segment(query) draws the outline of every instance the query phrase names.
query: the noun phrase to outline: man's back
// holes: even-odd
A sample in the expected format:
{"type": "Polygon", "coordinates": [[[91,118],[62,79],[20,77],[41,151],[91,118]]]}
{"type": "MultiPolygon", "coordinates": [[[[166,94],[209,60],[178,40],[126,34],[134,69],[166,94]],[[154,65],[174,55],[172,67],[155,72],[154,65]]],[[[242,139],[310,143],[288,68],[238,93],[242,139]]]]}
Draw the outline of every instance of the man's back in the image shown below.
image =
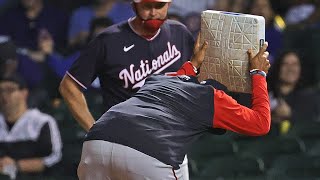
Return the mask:
{"type": "Polygon", "coordinates": [[[154,75],[147,79],[145,85],[131,98],[124,102],[114,106],[102,116],[88,134],[86,140],[104,140],[125,145],[145,153],[177,168],[182,162],[185,154],[189,145],[199,137],[201,133],[212,127],[213,113],[213,89],[211,86],[203,85],[191,82],[184,82],[190,80],[189,76],[179,77],[172,77],[160,75],[154,75]]]}

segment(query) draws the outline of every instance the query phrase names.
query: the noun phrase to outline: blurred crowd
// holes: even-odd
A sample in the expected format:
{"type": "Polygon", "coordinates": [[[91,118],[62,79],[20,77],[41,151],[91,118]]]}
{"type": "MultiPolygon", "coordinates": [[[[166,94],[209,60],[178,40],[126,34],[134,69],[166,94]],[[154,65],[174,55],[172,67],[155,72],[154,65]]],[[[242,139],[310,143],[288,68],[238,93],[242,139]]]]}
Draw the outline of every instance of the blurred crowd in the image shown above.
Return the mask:
{"type": "MultiPolygon", "coordinates": [[[[84,132],[79,129],[72,131],[65,128],[72,128],[75,123],[70,116],[58,92],[58,86],[65,73],[77,58],[82,48],[94,37],[107,27],[119,22],[124,21],[135,15],[130,4],[132,0],[96,0],[88,1],[80,0],[74,1],[52,0],[0,0],[0,148],[0,174],[16,177],[15,170],[29,175],[50,173],[50,168],[63,163],[67,147],[73,148],[78,147],[81,152],[81,138],[84,132]],[[15,163],[13,159],[20,160],[18,165],[19,170],[11,169],[8,165],[15,163]],[[79,146],[74,146],[74,142],[67,141],[71,132],[79,146]],[[14,149],[10,147],[19,142],[19,147],[30,150],[14,149]],[[45,161],[36,161],[43,157],[45,161]]],[[[272,65],[268,78],[272,116],[272,128],[270,135],[280,136],[288,133],[297,122],[306,121],[320,121],[320,70],[320,1],[314,0],[173,0],[167,18],[183,22],[195,38],[200,30],[201,12],[208,9],[260,15],[266,19],[266,39],[269,43],[270,60],[272,65]]],[[[88,103],[97,117],[102,114],[100,106],[102,100],[99,94],[99,81],[95,80],[88,92],[89,99],[88,103]]],[[[242,94],[238,95],[240,103],[245,103],[249,95],[242,94]]],[[[62,165],[76,167],[79,156],[73,154],[76,163],[66,163],[62,165]]],[[[70,173],[63,173],[67,176],[75,176],[74,169],[66,168],[70,173]]]]}

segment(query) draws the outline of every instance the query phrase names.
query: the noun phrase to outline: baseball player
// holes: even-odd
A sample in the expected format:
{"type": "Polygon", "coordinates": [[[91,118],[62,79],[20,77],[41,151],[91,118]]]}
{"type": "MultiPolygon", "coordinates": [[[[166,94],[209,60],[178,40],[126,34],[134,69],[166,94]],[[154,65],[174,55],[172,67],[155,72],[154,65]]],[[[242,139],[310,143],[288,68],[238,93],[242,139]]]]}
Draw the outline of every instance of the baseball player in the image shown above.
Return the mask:
{"type": "Polygon", "coordinates": [[[144,86],[131,98],[126,101],[112,107],[95,123],[86,136],[83,146],[81,161],[78,168],[78,175],[81,180],[119,179],[124,180],[136,180],[147,179],[158,180],[181,179],[188,180],[188,174],[184,174],[180,167],[188,150],[192,143],[205,132],[213,128],[218,134],[220,129],[233,131],[238,133],[255,136],[267,134],[270,128],[270,107],[266,79],[266,74],[270,68],[266,42],[257,55],[253,57],[252,52],[248,51],[251,67],[250,73],[252,77],[253,105],[251,109],[241,105],[222,91],[216,89],[212,86],[200,84],[196,81],[192,67],[186,63],[177,74],[185,73],[193,76],[173,76],[154,75],[148,78],[144,86]]]}
{"type": "Polygon", "coordinates": [[[124,22],[112,26],[108,28],[91,42],[86,49],[83,50],[80,56],[65,75],[60,85],[60,91],[67,103],[74,117],[87,132],[95,121],[88,109],[85,98],[82,91],[88,89],[93,80],[98,76],[101,85],[105,110],[129,98],[143,85],[146,78],[152,74],[172,72],[176,72],[186,61],[190,60],[194,44],[194,40],[190,32],[181,23],[167,19],[167,13],[171,0],[133,0],[132,6],[136,13],[136,16],[124,22]]]}
{"type": "MultiPolygon", "coordinates": [[[[87,132],[95,121],[88,108],[83,93],[90,85],[93,80],[97,77],[99,78],[102,90],[104,109],[107,110],[111,107],[129,98],[143,85],[146,78],[152,74],[172,72],[176,72],[186,61],[190,60],[194,44],[194,40],[191,34],[184,25],[178,22],[166,19],[171,0],[133,0],[132,7],[137,15],[127,21],[112,26],[108,28],[90,43],[63,78],[59,89],[74,117],[87,132]]],[[[187,157],[182,166],[185,172],[188,173],[187,157]]]]}

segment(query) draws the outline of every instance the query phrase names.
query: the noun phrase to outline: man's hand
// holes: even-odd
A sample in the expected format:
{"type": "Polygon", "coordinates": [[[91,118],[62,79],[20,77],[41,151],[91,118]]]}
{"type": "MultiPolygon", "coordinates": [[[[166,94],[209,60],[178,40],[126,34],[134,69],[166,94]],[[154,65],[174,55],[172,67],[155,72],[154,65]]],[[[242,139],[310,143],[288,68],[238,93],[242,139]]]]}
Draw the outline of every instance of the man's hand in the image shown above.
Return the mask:
{"type": "Polygon", "coordinates": [[[193,55],[190,61],[194,67],[198,68],[196,69],[200,68],[205,56],[205,53],[208,46],[208,42],[206,40],[201,46],[200,43],[200,32],[199,34],[196,41],[194,48],[193,55]]]}
{"type": "Polygon", "coordinates": [[[11,158],[7,156],[6,157],[0,158],[0,172],[2,172],[4,167],[6,166],[15,164],[15,161],[11,158]]]}
{"type": "Polygon", "coordinates": [[[269,52],[266,51],[269,43],[265,42],[261,49],[259,51],[257,55],[255,57],[253,54],[252,49],[249,49],[248,52],[250,65],[250,69],[248,70],[257,69],[258,69],[265,72],[266,73],[268,73],[268,71],[271,65],[270,64],[269,60],[267,59],[269,55],[269,52]]]}
{"type": "Polygon", "coordinates": [[[45,54],[43,52],[39,51],[35,51],[29,50],[27,54],[30,59],[35,62],[40,63],[44,62],[45,60],[45,54]]]}
{"type": "Polygon", "coordinates": [[[287,104],[285,100],[281,99],[279,101],[279,105],[277,107],[275,111],[276,115],[282,118],[283,119],[292,117],[291,116],[291,107],[287,104]]]}

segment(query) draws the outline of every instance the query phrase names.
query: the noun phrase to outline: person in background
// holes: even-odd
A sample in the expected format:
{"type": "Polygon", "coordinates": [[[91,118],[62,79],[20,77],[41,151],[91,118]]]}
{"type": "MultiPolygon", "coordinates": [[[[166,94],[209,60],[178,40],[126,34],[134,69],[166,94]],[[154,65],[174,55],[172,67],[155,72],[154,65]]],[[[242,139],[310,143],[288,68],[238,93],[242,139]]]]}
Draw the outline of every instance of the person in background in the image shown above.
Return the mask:
{"type": "MultiPolygon", "coordinates": [[[[62,79],[66,72],[80,55],[80,50],[77,50],[67,56],[63,56],[58,52],[55,49],[54,43],[52,38],[46,38],[48,39],[44,39],[39,42],[40,45],[39,50],[45,55],[48,65],[53,69],[56,76],[58,76],[60,82],[61,78],[62,79]]],[[[90,23],[90,30],[87,38],[86,41],[87,44],[92,40],[99,34],[104,31],[107,27],[111,26],[113,23],[111,19],[104,17],[100,17],[102,18],[97,18],[93,19],[90,23]]]]}
{"type": "Polygon", "coordinates": [[[23,77],[26,82],[27,86],[29,90],[29,94],[28,105],[31,107],[38,107],[38,108],[46,106],[48,104],[49,100],[57,96],[58,77],[55,74],[55,69],[52,68],[48,62],[51,62],[44,56],[42,57],[40,62],[36,62],[32,59],[32,55],[16,47],[13,41],[9,37],[5,36],[0,36],[0,76],[9,76],[14,74],[18,74],[23,77]]]}
{"type": "Polygon", "coordinates": [[[270,60],[271,64],[273,64],[275,59],[278,55],[278,53],[282,50],[283,44],[283,33],[282,33],[285,27],[285,26],[280,24],[282,18],[280,16],[276,15],[272,8],[270,1],[271,0],[253,0],[250,11],[251,14],[263,16],[265,19],[266,25],[265,34],[265,38],[270,44],[269,48],[268,46],[268,50],[270,53],[270,60]],[[278,19],[278,21],[275,20],[278,19]]]}
{"type": "Polygon", "coordinates": [[[88,6],[84,6],[77,9],[73,12],[70,20],[68,36],[68,42],[72,49],[79,49],[87,44],[87,39],[89,35],[90,27],[90,23],[91,19],[107,17],[111,19],[114,23],[118,23],[127,19],[134,16],[134,12],[133,12],[129,2],[125,2],[112,0],[94,0],[92,5],[88,6]]]}
{"type": "Polygon", "coordinates": [[[27,105],[28,90],[24,81],[17,74],[5,77],[0,77],[0,157],[0,174],[7,175],[14,179],[18,175],[40,175],[44,173],[59,162],[62,156],[61,152],[62,146],[60,133],[54,118],[47,114],[42,113],[37,109],[29,109],[27,105]]]}
{"type": "Polygon", "coordinates": [[[297,52],[289,50],[282,53],[280,57],[275,62],[271,70],[271,73],[269,77],[269,94],[272,113],[272,123],[274,128],[273,133],[276,134],[283,133],[281,134],[286,134],[290,128],[289,126],[293,124],[298,121],[312,121],[316,120],[319,116],[320,111],[319,100],[319,94],[312,89],[308,89],[303,87],[302,69],[301,61],[299,56],[297,52]],[[288,128],[281,129],[286,126],[288,128]]]}
{"type": "Polygon", "coordinates": [[[23,48],[33,52],[37,56],[38,43],[38,39],[45,38],[48,36],[52,37],[57,48],[62,51],[66,48],[66,36],[68,20],[68,16],[62,11],[53,7],[46,3],[41,0],[20,0],[19,6],[14,9],[10,10],[1,17],[0,34],[9,36],[15,43],[18,48],[23,48]]]}

